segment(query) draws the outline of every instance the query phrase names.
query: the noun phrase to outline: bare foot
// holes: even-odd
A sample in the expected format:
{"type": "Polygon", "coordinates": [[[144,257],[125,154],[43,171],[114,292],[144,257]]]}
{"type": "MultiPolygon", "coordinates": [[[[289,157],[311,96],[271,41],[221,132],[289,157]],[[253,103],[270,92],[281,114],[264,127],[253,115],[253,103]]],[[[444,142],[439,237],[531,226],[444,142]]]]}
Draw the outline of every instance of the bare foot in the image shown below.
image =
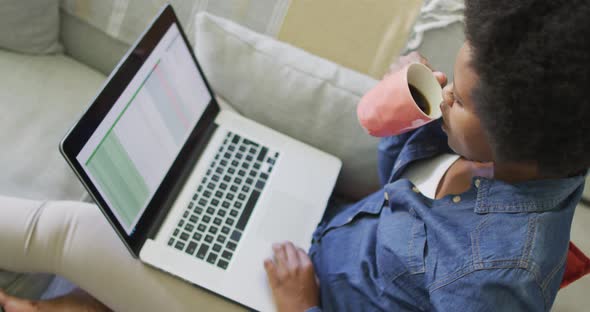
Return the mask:
{"type": "Polygon", "coordinates": [[[79,289],[77,289],[64,296],[49,300],[39,301],[35,301],[18,298],[7,295],[4,292],[0,291],[0,306],[3,307],[5,312],[51,312],[55,311],[72,312],[106,312],[111,310],[85,292],[79,289]]]}

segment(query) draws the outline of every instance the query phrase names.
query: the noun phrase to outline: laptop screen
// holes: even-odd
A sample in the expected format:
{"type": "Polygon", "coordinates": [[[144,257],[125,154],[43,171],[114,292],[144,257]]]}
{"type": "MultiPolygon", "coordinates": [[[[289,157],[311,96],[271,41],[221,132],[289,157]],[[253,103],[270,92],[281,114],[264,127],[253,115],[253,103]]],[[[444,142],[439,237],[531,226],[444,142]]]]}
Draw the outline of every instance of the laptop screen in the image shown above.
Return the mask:
{"type": "Polygon", "coordinates": [[[186,141],[212,99],[210,94],[197,68],[176,24],[173,23],[159,42],[100,124],[76,157],[83,169],[110,207],[127,234],[131,235],[150,201],[177,157],[186,141]]]}

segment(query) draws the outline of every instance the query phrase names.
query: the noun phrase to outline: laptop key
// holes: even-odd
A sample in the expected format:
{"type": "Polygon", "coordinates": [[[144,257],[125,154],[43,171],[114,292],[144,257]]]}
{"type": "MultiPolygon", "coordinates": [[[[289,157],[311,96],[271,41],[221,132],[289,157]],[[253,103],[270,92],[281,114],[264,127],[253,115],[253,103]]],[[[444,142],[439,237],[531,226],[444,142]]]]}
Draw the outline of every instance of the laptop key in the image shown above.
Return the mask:
{"type": "Polygon", "coordinates": [[[196,231],[193,235],[193,239],[197,241],[200,241],[202,237],[202,234],[197,232],[196,231]]]}
{"type": "Polygon", "coordinates": [[[227,218],[225,222],[227,225],[232,226],[234,223],[234,219],[231,218],[227,218]]]}
{"type": "Polygon", "coordinates": [[[223,226],[221,230],[221,233],[228,234],[230,230],[230,228],[226,226],[223,226]]]}
{"type": "Polygon", "coordinates": [[[234,217],[235,217],[237,216],[239,212],[236,210],[233,209],[230,211],[230,215],[234,217]]]}
{"type": "Polygon", "coordinates": [[[225,270],[228,266],[228,262],[224,261],[225,260],[220,259],[217,265],[219,267],[225,270]]]}
{"type": "Polygon", "coordinates": [[[228,173],[233,174],[235,173],[235,169],[233,168],[228,168],[228,173]]]}
{"type": "Polygon", "coordinates": [[[203,215],[202,222],[207,223],[209,223],[211,219],[212,218],[207,215],[205,215],[204,217],[203,215]]]}
{"type": "Polygon", "coordinates": [[[185,227],[185,230],[189,232],[192,232],[194,229],[194,225],[189,223],[187,223],[185,227]]]}
{"type": "Polygon", "coordinates": [[[201,223],[197,228],[199,231],[204,232],[206,229],[206,225],[205,225],[201,223]]]}
{"type": "Polygon", "coordinates": [[[216,197],[221,198],[223,197],[223,192],[219,191],[217,191],[215,195],[216,197]]]}
{"type": "Polygon", "coordinates": [[[234,207],[239,209],[240,208],[242,207],[242,203],[240,201],[236,201],[234,204],[234,207]]]}
{"type": "Polygon", "coordinates": [[[230,188],[230,191],[234,192],[238,191],[238,187],[234,185],[233,184],[230,188]]]}
{"type": "Polygon", "coordinates": [[[208,214],[213,215],[215,211],[216,210],[212,207],[208,207],[206,211],[208,214]]]}
{"type": "Polygon", "coordinates": [[[175,238],[170,238],[168,244],[168,246],[172,246],[175,240],[173,239],[175,238]]]}
{"type": "Polygon", "coordinates": [[[217,241],[220,243],[224,243],[226,239],[226,237],[222,235],[221,235],[217,237],[217,241]]]}
{"type": "Polygon", "coordinates": [[[179,241],[178,241],[175,246],[175,248],[182,251],[184,249],[185,245],[183,242],[179,241]]]}
{"type": "Polygon", "coordinates": [[[217,213],[217,215],[221,216],[219,217],[224,217],[226,214],[226,210],[222,209],[219,209],[217,213]]]}
{"type": "Polygon", "coordinates": [[[263,147],[258,155],[257,160],[258,161],[263,161],[268,151],[269,150],[265,147],[263,147]]]}
{"type": "Polygon", "coordinates": [[[231,260],[232,254],[231,252],[227,251],[223,251],[222,255],[220,256],[223,258],[228,259],[226,260],[231,260]]]}
{"type": "Polygon", "coordinates": [[[217,233],[218,229],[218,228],[214,226],[210,226],[209,231],[212,235],[213,233],[213,235],[217,233]]]}
{"type": "Polygon", "coordinates": [[[231,180],[231,176],[227,175],[226,174],[223,178],[223,181],[226,182],[230,182],[231,180]]]}
{"type": "Polygon", "coordinates": [[[214,182],[218,182],[220,178],[219,175],[214,175],[213,174],[212,179],[214,182]]]}
{"type": "Polygon", "coordinates": [[[207,258],[207,262],[212,263],[210,264],[215,264],[215,262],[217,258],[217,254],[212,253],[211,252],[207,258]]]}
{"type": "Polygon", "coordinates": [[[258,180],[255,187],[259,189],[263,189],[265,185],[265,184],[262,180],[258,180]]]}
{"type": "Polygon", "coordinates": [[[237,246],[234,242],[230,241],[228,241],[228,244],[227,242],[226,247],[230,250],[235,251],[235,250],[237,246]]]}
{"type": "Polygon", "coordinates": [[[189,220],[194,223],[198,222],[198,216],[194,214],[192,215],[191,216],[189,220]]]}
{"type": "Polygon", "coordinates": [[[227,193],[226,196],[227,199],[231,201],[232,200],[234,199],[234,195],[231,193],[227,193]]]}
{"type": "Polygon", "coordinates": [[[223,222],[222,221],[220,218],[216,217],[217,218],[214,218],[213,222],[214,224],[219,225],[223,222]]]}
{"type": "Polygon", "coordinates": [[[241,193],[238,195],[238,199],[241,200],[245,200],[246,196],[245,194],[241,193]]]}
{"type": "Polygon", "coordinates": [[[246,204],[245,208],[244,208],[241,216],[236,225],[236,229],[237,228],[243,231],[245,228],[247,221],[248,221],[253,210],[261,193],[259,191],[255,190],[254,190],[251,195],[246,204]]]}
{"type": "Polygon", "coordinates": [[[209,235],[206,235],[204,240],[209,243],[211,243],[213,240],[213,236],[209,235]]]}
{"type": "Polygon", "coordinates": [[[253,179],[251,178],[247,178],[246,180],[246,184],[251,185],[253,183],[253,179]]]}
{"type": "Polygon", "coordinates": [[[194,253],[197,247],[197,243],[196,243],[192,241],[191,241],[187,247],[186,252],[190,255],[192,256],[194,253]]]}
{"type": "Polygon", "coordinates": [[[240,136],[236,134],[233,138],[232,141],[232,143],[237,144],[239,141],[241,137],[240,136]]]}
{"type": "Polygon", "coordinates": [[[241,232],[237,230],[234,230],[232,233],[230,238],[235,241],[238,242],[240,240],[241,236],[241,232]]]}
{"type": "Polygon", "coordinates": [[[235,159],[241,160],[243,158],[243,154],[238,152],[235,157],[237,158],[235,159]]]}
{"type": "Polygon", "coordinates": [[[228,161],[224,159],[220,161],[220,165],[222,166],[226,166],[228,163],[228,161]]]}
{"type": "Polygon", "coordinates": [[[179,232],[179,229],[175,229],[173,235],[173,236],[177,236],[179,232]]]}
{"type": "Polygon", "coordinates": [[[261,173],[260,176],[260,178],[265,179],[265,180],[268,179],[268,174],[264,173],[261,173]]]}
{"type": "Polygon", "coordinates": [[[208,249],[209,249],[209,245],[205,244],[201,244],[201,245],[199,249],[196,254],[197,258],[203,259],[207,253],[208,249]]]}

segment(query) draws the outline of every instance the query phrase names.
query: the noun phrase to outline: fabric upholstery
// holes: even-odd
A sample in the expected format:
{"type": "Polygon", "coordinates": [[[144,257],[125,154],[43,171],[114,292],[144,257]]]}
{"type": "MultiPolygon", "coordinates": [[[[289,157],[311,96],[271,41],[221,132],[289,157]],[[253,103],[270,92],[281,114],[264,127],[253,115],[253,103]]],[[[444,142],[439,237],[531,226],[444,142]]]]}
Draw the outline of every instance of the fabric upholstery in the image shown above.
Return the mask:
{"type": "Polygon", "coordinates": [[[3,89],[0,93],[0,145],[2,149],[0,156],[0,194],[20,197],[40,199],[80,199],[85,193],[82,186],[59,153],[58,144],[76,119],[87,106],[103,82],[105,76],[63,55],[33,56],[13,53],[0,50],[0,67],[5,74],[0,75],[0,85],[3,89]]]}
{"type": "Polygon", "coordinates": [[[0,2],[0,48],[26,53],[37,54],[57,53],[62,51],[62,47],[58,41],[59,31],[59,0],[30,1],[20,0],[4,0],[0,2]]]}

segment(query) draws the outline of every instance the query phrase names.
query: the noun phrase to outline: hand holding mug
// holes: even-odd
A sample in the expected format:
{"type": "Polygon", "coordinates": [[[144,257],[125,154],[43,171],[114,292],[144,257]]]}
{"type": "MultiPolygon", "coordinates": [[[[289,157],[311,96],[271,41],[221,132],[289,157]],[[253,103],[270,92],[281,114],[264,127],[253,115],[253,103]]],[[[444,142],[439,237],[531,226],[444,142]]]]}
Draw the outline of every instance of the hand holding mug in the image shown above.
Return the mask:
{"type": "Polygon", "coordinates": [[[439,72],[435,73],[426,65],[427,61],[417,53],[413,53],[407,56],[401,57],[399,61],[390,67],[390,73],[361,99],[357,109],[357,115],[362,126],[373,136],[383,136],[398,135],[417,128],[441,117],[440,104],[442,100],[442,85],[446,84],[446,76],[439,72]]]}

